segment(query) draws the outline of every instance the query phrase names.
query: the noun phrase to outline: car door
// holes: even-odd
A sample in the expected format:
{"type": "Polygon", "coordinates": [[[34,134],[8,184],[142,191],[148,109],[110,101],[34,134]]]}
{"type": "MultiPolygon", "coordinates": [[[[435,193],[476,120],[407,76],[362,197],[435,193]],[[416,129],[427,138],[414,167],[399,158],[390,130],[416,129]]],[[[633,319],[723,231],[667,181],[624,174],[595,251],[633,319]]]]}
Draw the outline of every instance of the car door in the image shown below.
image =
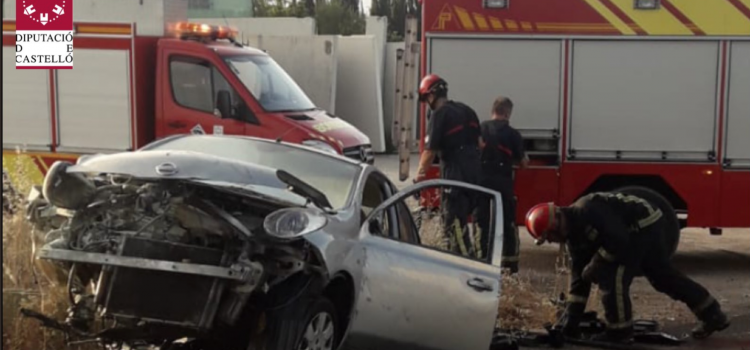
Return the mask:
{"type": "Polygon", "coordinates": [[[500,262],[502,247],[502,223],[501,200],[498,193],[464,183],[446,180],[431,180],[413,185],[395,194],[372,211],[361,228],[360,239],[365,251],[360,288],[347,341],[343,349],[377,349],[488,350],[496,322],[500,291],[500,262]],[[494,201],[489,243],[491,247],[484,259],[466,257],[431,247],[403,231],[417,228],[404,204],[413,194],[441,186],[450,186],[483,193],[494,201]],[[398,224],[393,224],[392,215],[397,215],[398,224]]]}

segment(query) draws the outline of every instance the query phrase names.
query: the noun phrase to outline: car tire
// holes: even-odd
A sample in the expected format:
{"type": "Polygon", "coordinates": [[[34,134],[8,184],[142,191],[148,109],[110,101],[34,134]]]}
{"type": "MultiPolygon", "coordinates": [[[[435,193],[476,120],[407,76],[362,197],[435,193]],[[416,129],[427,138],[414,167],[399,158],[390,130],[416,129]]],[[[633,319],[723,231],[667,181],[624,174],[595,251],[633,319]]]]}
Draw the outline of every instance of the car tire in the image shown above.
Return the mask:
{"type": "Polygon", "coordinates": [[[658,207],[662,211],[665,220],[664,235],[668,249],[669,257],[671,258],[677,250],[679,245],[681,226],[674,208],[666,198],[657,192],[646,187],[634,186],[629,186],[616,189],[614,192],[616,192],[633,195],[644,199],[658,207]]]}
{"type": "Polygon", "coordinates": [[[341,337],[341,327],[334,304],[327,297],[319,296],[303,296],[297,301],[269,315],[268,336],[265,349],[282,350],[335,350],[338,346],[338,341],[341,337]]]}

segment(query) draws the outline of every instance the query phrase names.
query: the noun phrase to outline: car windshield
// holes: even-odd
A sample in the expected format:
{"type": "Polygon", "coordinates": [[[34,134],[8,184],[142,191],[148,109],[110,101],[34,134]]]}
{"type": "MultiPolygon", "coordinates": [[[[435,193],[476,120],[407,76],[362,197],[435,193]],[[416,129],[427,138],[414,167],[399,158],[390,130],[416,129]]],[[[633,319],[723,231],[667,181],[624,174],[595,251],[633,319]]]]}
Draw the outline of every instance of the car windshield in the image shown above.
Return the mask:
{"type": "Polygon", "coordinates": [[[233,71],[264,109],[269,112],[295,111],[310,110],[316,108],[314,104],[296,83],[271,57],[262,55],[243,55],[239,56],[225,56],[224,60],[229,68],[233,71]]]}
{"type": "Polygon", "coordinates": [[[196,136],[177,137],[170,140],[158,141],[141,149],[144,150],[173,150],[192,151],[283,170],[288,172],[322,192],[327,198],[334,209],[340,209],[346,206],[351,192],[359,173],[359,166],[325,155],[277,143],[234,137],[196,136]]]}

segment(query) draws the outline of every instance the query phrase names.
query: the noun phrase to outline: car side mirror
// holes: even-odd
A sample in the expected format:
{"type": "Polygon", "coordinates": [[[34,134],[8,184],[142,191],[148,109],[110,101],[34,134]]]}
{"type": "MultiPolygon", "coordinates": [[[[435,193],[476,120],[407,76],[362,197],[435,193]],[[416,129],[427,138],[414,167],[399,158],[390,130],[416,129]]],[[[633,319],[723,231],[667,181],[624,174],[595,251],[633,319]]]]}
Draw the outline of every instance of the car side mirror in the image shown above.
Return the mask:
{"type": "Polygon", "coordinates": [[[233,116],[232,110],[231,97],[229,91],[225,90],[220,90],[217,94],[217,100],[216,102],[217,108],[221,115],[221,119],[227,119],[233,116]]]}

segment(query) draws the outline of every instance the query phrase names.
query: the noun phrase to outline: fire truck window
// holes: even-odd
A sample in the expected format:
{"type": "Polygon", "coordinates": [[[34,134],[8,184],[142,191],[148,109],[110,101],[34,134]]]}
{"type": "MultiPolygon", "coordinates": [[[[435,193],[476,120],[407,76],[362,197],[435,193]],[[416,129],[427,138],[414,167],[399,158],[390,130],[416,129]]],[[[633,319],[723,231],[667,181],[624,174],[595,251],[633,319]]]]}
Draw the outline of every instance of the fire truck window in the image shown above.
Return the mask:
{"type": "Polygon", "coordinates": [[[188,60],[181,60],[173,59],[170,63],[170,76],[174,98],[177,103],[185,107],[202,111],[209,113],[213,113],[214,109],[214,94],[212,90],[212,70],[209,64],[205,63],[188,60]]]}
{"type": "Polygon", "coordinates": [[[218,101],[218,92],[222,90],[230,91],[231,100],[231,104],[235,109],[234,113],[237,113],[236,109],[241,100],[241,98],[236,91],[228,82],[218,69],[216,67],[212,67],[213,86],[214,92],[213,101],[218,101]]]}

